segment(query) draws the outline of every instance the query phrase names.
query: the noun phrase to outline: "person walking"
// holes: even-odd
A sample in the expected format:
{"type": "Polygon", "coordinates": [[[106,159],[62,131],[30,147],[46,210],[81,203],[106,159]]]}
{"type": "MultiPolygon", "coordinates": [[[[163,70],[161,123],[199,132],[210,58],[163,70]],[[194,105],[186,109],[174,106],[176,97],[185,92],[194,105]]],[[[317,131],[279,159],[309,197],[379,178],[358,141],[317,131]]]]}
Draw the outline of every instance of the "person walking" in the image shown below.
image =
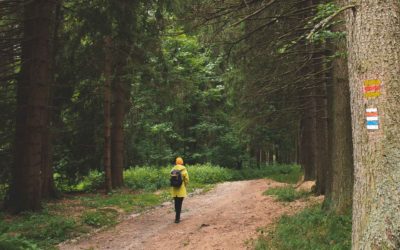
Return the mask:
{"type": "Polygon", "coordinates": [[[175,219],[175,223],[179,223],[180,221],[180,217],[183,201],[183,199],[187,196],[187,192],[186,187],[189,183],[189,175],[187,170],[181,157],[177,157],[176,160],[176,165],[172,168],[171,173],[171,187],[172,185],[171,192],[173,199],[174,197],[175,213],[176,211],[175,219]]]}

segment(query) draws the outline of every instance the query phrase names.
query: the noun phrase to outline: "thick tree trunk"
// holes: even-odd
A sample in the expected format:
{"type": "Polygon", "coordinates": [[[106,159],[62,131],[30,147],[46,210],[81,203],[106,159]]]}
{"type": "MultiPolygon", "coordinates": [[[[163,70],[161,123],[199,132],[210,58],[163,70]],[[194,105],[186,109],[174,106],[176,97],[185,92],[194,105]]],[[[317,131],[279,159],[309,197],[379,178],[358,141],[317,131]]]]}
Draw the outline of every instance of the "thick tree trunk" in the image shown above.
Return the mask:
{"type": "MultiPolygon", "coordinates": [[[[52,147],[52,135],[50,131],[49,130],[45,132],[43,136],[42,158],[41,173],[41,186],[42,198],[45,199],[51,198],[55,198],[57,194],[53,176],[53,163],[52,154],[53,156],[52,147]]],[[[47,118],[47,124],[49,124],[49,120],[47,118]]]]}
{"type": "MultiPolygon", "coordinates": [[[[325,196],[326,203],[329,207],[327,208],[337,214],[345,214],[351,211],[353,190],[353,152],[351,128],[350,93],[349,89],[347,59],[343,55],[334,59],[332,63],[331,78],[331,83],[329,89],[328,101],[329,105],[329,157],[330,175],[329,173],[330,185],[329,191],[325,196]]],[[[333,51],[343,53],[346,51],[346,43],[345,38],[334,42],[333,51]]],[[[342,25],[334,28],[334,31],[344,31],[345,27],[342,25]]],[[[339,4],[344,1],[338,1],[339,4]]]]}
{"type": "Polygon", "coordinates": [[[111,154],[112,187],[114,188],[121,187],[123,184],[124,155],[124,134],[123,125],[125,114],[125,95],[124,91],[123,84],[119,78],[115,83],[113,90],[114,99],[113,114],[113,119],[111,147],[112,147],[111,154]]]}
{"type": "Polygon", "coordinates": [[[24,7],[24,33],[22,45],[22,61],[20,77],[17,88],[17,110],[15,154],[14,167],[12,173],[12,180],[8,207],[15,212],[30,210],[34,211],[40,209],[41,205],[41,168],[47,152],[45,152],[48,141],[45,135],[49,127],[48,122],[49,96],[50,84],[52,79],[50,67],[51,57],[50,45],[51,37],[51,25],[54,6],[54,1],[43,0],[27,3],[24,7]]]}
{"type": "Polygon", "coordinates": [[[358,5],[346,13],[346,22],[348,33],[348,53],[350,89],[354,152],[354,175],[353,222],[352,245],[353,249],[400,249],[400,150],[400,114],[399,110],[400,102],[400,2],[396,0],[375,1],[371,0],[359,0],[351,2],[358,5]],[[370,113],[373,117],[379,116],[378,130],[375,130],[374,122],[370,122],[369,130],[366,126],[366,108],[377,109],[378,114],[370,113]],[[364,96],[363,89],[371,91],[371,86],[376,89],[364,96]]]}
{"type": "Polygon", "coordinates": [[[110,37],[106,37],[104,41],[105,43],[105,59],[104,64],[105,62],[104,76],[105,80],[104,85],[104,142],[104,151],[103,160],[105,175],[105,190],[108,194],[112,189],[111,163],[111,112],[110,114],[111,108],[111,85],[112,67],[111,44],[112,42],[110,37]]]}

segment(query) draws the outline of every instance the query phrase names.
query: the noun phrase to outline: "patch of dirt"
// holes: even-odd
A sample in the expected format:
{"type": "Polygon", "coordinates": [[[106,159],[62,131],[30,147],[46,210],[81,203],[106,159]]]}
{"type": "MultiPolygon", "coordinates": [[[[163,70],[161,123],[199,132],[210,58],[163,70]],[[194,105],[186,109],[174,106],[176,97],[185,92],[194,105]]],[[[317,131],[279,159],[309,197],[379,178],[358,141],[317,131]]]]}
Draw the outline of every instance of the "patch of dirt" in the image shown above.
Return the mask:
{"type": "Polygon", "coordinates": [[[228,182],[217,185],[214,189],[207,193],[184,198],[180,224],[174,224],[174,212],[172,203],[166,203],[162,206],[140,214],[134,214],[114,228],[94,234],[88,238],[81,239],[77,242],[68,242],[59,245],[60,249],[76,250],[89,249],[186,249],[245,249],[250,246],[245,243],[257,237],[257,228],[269,228],[280,217],[285,214],[292,214],[302,209],[311,203],[321,201],[321,197],[313,197],[308,200],[304,200],[287,203],[276,202],[273,197],[261,195],[268,188],[285,185],[271,180],[260,179],[248,181],[228,182]]]}

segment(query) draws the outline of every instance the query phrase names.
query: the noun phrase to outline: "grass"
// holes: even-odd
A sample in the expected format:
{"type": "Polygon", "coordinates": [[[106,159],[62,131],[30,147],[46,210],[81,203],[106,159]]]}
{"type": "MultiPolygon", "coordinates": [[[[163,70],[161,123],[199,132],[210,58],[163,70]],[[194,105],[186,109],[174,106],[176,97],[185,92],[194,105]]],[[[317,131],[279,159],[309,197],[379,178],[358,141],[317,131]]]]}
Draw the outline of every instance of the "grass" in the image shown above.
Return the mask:
{"type": "Polygon", "coordinates": [[[100,209],[92,211],[85,211],[82,215],[81,217],[82,221],[88,225],[98,228],[105,226],[111,226],[116,224],[117,222],[118,215],[118,211],[108,208],[103,208],[105,209],[100,209]]]}
{"type": "MultiPolygon", "coordinates": [[[[104,175],[97,171],[93,171],[81,181],[75,185],[69,185],[58,175],[56,181],[61,191],[79,191],[80,194],[68,195],[61,200],[44,204],[44,209],[37,213],[27,213],[16,216],[7,215],[0,212],[0,249],[56,249],[55,245],[66,240],[91,231],[97,228],[114,226],[125,213],[139,212],[158,205],[170,199],[169,188],[169,173],[172,167],[159,168],[153,167],[137,167],[129,169],[124,172],[125,189],[117,190],[107,195],[94,192],[103,186],[104,175]]],[[[292,165],[278,166],[265,166],[259,169],[248,168],[240,170],[229,169],[207,164],[187,166],[190,176],[190,184],[188,189],[189,193],[200,188],[206,191],[212,188],[218,182],[263,178],[267,178],[290,183],[296,182],[301,176],[300,167],[292,165]]]]}
{"type": "Polygon", "coordinates": [[[77,197],[81,202],[83,206],[91,208],[116,207],[121,209],[125,212],[139,212],[145,210],[146,208],[158,205],[163,202],[166,198],[164,193],[157,195],[153,193],[141,193],[135,194],[123,192],[115,192],[110,195],[106,195],[96,194],[96,195],[77,197]]]}
{"type": "Polygon", "coordinates": [[[157,192],[158,194],[142,192],[134,192],[124,189],[120,189],[108,195],[102,194],[86,194],[76,195],[59,201],[47,203],[43,211],[36,213],[26,213],[16,216],[0,214],[0,221],[0,249],[56,249],[54,246],[61,242],[91,231],[96,228],[109,227],[118,223],[120,216],[132,212],[139,212],[157,205],[170,198],[166,191],[157,192]]]}
{"type": "Polygon", "coordinates": [[[0,228],[1,237],[0,238],[0,249],[7,249],[10,244],[15,245],[15,249],[54,249],[53,245],[75,236],[80,232],[84,231],[74,219],[58,215],[54,211],[50,211],[45,208],[42,212],[36,213],[25,213],[18,216],[12,217],[3,216],[0,228]]]}
{"type": "Polygon", "coordinates": [[[248,179],[267,178],[280,182],[288,183],[290,184],[294,184],[298,182],[302,175],[302,171],[299,165],[267,165],[257,169],[251,169],[233,170],[233,180],[244,180],[248,179]]]}
{"type": "Polygon", "coordinates": [[[290,250],[294,249],[303,250],[313,249],[326,250],[344,250],[351,249],[351,214],[341,216],[327,213],[317,205],[307,209],[293,216],[283,216],[279,221],[274,230],[269,232],[262,232],[255,244],[255,249],[260,250],[269,249],[290,250]]]}
{"type": "Polygon", "coordinates": [[[271,188],[262,193],[265,195],[271,195],[275,196],[278,201],[289,202],[291,202],[300,199],[310,197],[311,193],[304,191],[296,191],[294,187],[292,186],[287,186],[283,187],[271,188]]]}

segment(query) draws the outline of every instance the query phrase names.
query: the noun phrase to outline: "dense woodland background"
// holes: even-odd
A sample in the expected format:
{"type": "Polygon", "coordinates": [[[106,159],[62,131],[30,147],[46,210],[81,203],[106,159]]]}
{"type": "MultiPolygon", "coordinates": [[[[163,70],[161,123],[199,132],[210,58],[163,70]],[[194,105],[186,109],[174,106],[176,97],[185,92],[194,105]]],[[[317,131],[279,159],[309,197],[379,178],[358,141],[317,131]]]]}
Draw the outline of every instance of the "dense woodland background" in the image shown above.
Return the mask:
{"type": "Polygon", "coordinates": [[[398,249],[400,245],[399,179],[400,175],[399,109],[400,5],[398,0],[376,1],[266,0],[166,1],[94,0],[90,1],[72,0],[0,0],[0,117],[0,192],[7,212],[39,211],[44,200],[57,197],[95,171],[104,179],[100,186],[107,192],[124,185],[123,171],[138,166],[164,167],[172,164],[176,156],[182,156],[187,164],[211,164],[233,169],[255,169],[274,164],[300,164],[304,173],[304,180],[316,180],[315,194],[325,194],[324,209],[337,214],[353,213],[353,249],[398,249]],[[366,107],[377,107],[380,115],[380,131],[366,131],[364,114],[366,107]],[[363,97],[363,80],[378,79],[384,83],[381,95],[371,99],[363,97]]]}

